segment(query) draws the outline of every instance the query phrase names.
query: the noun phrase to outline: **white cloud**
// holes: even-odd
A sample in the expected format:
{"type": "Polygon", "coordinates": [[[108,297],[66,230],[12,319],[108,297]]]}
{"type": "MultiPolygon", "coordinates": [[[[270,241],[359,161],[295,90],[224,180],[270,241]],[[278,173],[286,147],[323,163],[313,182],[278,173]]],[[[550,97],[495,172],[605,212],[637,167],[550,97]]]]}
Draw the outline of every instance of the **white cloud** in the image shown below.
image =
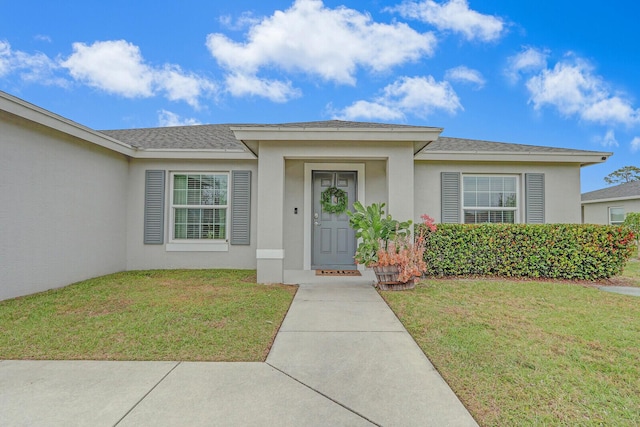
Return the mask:
{"type": "Polygon", "coordinates": [[[182,100],[195,108],[199,107],[199,98],[204,93],[215,92],[216,86],[214,83],[204,78],[191,73],[184,73],[178,65],[165,65],[163,69],[159,70],[154,70],[154,81],[157,85],[159,89],[165,91],[168,99],[173,101],[182,100]]]}
{"type": "Polygon", "coordinates": [[[425,77],[403,77],[384,88],[381,96],[371,101],[359,100],[336,114],[336,118],[348,120],[363,119],[372,119],[393,120],[404,119],[406,115],[412,115],[424,117],[438,109],[453,114],[463,108],[456,93],[448,82],[444,81],[438,82],[431,76],[425,77]]]}
{"type": "Polygon", "coordinates": [[[0,39],[0,76],[4,76],[4,75],[8,74],[11,68],[11,48],[9,43],[0,39]]]}
{"type": "Polygon", "coordinates": [[[107,92],[130,98],[155,96],[158,92],[164,92],[167,98],[173,101],[180,100],[186,102],[194,108],[198,108],[198,98],[216,89],[215,83],[191,73],[184,73],[178,65],[167,64],[162,67],[153,67],[146,64],[138,46],[132,44],[124,40],[114,41],[98,41],[91,45],[80,43],[73,43],[73,54],[61,62],[62,66],[68,69],[72,77],[79,81],[107,92]]]}
{"type": "Polygon", "coordinates": [[[153,70],[144,63],[139,47],[124,40],[100,41],[89,46],[83,43],[74,43],[72,55],[60,64],[67,69],[74,78],[94,87],[116,94],[131,98],[138,97],[149,97],[153,95],[153,70]]]}
{"type": "Polygon", "coordinates": [[[620,146],[615,136],[615,134],[613,130],[609,129],[604,136],[600,137],[600,136],[594,138],[594,141],[604,147],[616,147],[620,146]]]}
{"type": "Polygon", "coordinates": [[[549,51],[537,49],[532,47],[528,47],[523,49],[520,53],[507,59],[509,64],[505,72],[508,78],[514,83],[518,81],[522,72],[535,72],[547,68],[547,59],[549,55],[549,51]]]}
{"type": "Polygon", "coordinates": [[[569,55],[555,65],[552,69],[546,68],[529,78],[525,84],[530,94],[530,101],[537,111],[547,106],[555,108],[562,116],[569,117],[575,116],[582,120],[607,125],[622,124],[630,126],[640,124],[640,110],[633,107],[630,101],[619,94],[613,94],[603,78],[593,73],[593,67],[585,60],[569,55]]]}
{"type": "MultiPolygon", "coordinates": [[[[385,24],[374,22],[369,15],[346,7],[326,8],[321,0],[296,0],[290,8],[284,11],[277,11],[271,16],[251,25],[245,42],[237,42],[220,33],[208,34],[207,46],[213,56],[229,73],[232,82],[242,78],[253,81],[263,78],[257,75],[262,70],[275,70],[293,73],[301,73],[340,84],[355,84],[357,71],[361,68],[376,72],[386,71],[396,66],[433,54],[436,41],[432,33],[419,33],[402,23],[385,24]]],[[[265,80],[265,87],[271,88],[274,82],[265,80]]],[[[262,92],[251,92],[258,96],[262,92]]]]}
{"type": "Polygon", "coordinates": [[[404,120],[404,114],[401,109],[394,105],[385,105],[384,99],[374,102],[359,100],[344,109],[335,116],[336,119],[347,120],[386,120],[384,121],[400,120],[404,120]]]}
{"type": "Polygon", "coordinates": [[[468,40],[480,40],[486,42],[497,40],[502,35],[505,28],[505,23],[501,18],[491,15],[486,15],[470,9],[467,0],[450,0],[441,4],[431,0],[425,0],[420,2],[408,1],[388,10],[400,13],[402,17],[421,20],[430,24],[441,30],[448,30],[462,34],[468,40]]]}
{"type": "Polygon", "coordinates": [[[640,150],[640,137],[634,137],[630,143],[631,151],[635,153],[636,152],[640,150]]]}
{"type": "Polygon", "coordinates": [[[258,96],[266,98],[274,102],[285,102],[293,98],[301,96],[300,91],[292,87],[291,83],[274,80],[261,79],[251,75],[239,74],[229,74],[226,79],[227,91],[236,97],[245,96],[258,96]]]}
{"type": "Polygon", "coordinates": [[[479,71],[469,68],[465,66],[459,66],[447,70],[445,73],[445,78],[448,80],[456,81],[464,83],[470,83],[475,84],[478,88],[482,88],[486,82],[482,75],[479,71]]]}
{"type": "Polygon", "coordinates": [[[13,50],[9,42],[0,40],[0,76],[5,76],[14,72],[18,73],[21,79],[28,82],[36,82],[46,85],[52,85],[65,86],[69,83],[63,78],[56,76],[56,71],[60,68],[58,64],[44,53],[38,52],[34,54],[13,50]]]}
{"type": "Polygon", "coordinates": [[[252,12],[243,12],[239,18],[234,21],[231,15],[226,15],[220,16],[219,20],[220,24],[229,29],[236,31],[244,29],[249,27],[253,25],[259,24],[260,19],[254,16],[252,12]]]}
{"type": "Polygon", "coordinates": [[[178,114],[165,110],[160,110],[158,113],[158,125],[161,127],[184,126],[197,125],[201,124],[197,119],[191,118],[181,118],[178,114]]]}

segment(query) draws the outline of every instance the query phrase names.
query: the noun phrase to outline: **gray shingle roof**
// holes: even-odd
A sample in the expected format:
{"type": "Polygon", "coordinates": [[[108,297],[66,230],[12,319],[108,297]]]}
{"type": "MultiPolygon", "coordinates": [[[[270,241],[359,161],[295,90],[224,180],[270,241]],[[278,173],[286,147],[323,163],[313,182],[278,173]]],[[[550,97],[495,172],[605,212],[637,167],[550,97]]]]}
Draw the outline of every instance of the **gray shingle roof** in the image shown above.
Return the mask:
{"type": "Polygon", "coordinates": [[[587,153],[594,154],[600,152],[571,149],[551,147],[487,141],[461,138],[457,138],[440,136],[437,140],[431,143],[423,149],[423,152],[435,151],[458,152],[507,152],[516,154],[521,153],[556,153],[579,154],[587,153]]]}
{"type": "MultiPolygon", "coordinates": [[[[431,129],[439,130],[439,128],[420,126],[334,120],[272,124],[219,124],[133,129],[111,130],[99,131],[104,134],[135,147],[146,149],[204,149],[242,151],[246,150],[243,144],[235,138],[231,128],[237,127],[295,128],[318,129],[431,129]]],[[[543,153],[592,154],[597,152],[560,148],[517,144],[447,137],[442,136],[424,148],[422,152],[505,152],[517,154],[532,153],[543,153]]]]}
{"type": "Polygon", "coordinates": [[[387,129],[400,128],[418,128],[437,129],[421,126],[417,126],[333,120],[319,121],[272,124],[225,124],[185,126],[116,130],[104,130],[100,132],[120,141],[139,148],[150,149],[205,149],[228,150],[245,150],[243,144],[235,139],[231,127],[262,127],[285,128],[319,128],[323,129],[362,128],[370,129],[379,128],[387,129]]]}
{"type": "Polygon", "coordinates": [[[99,131],[109,136],[138,148],[151,149],[205,149],[228,150],[245,150],[243,144],[234,137],[229,125],[219,124],[221,125],[201,125],[168,127],[99,131]]]}
{"type": "Polygon", "coordinates": [[[610,199],[623,198],[640,197],[640,181],[633,181],[602,189],[584,193],[581,196],[582,201],[590,201],[610,199]]]}

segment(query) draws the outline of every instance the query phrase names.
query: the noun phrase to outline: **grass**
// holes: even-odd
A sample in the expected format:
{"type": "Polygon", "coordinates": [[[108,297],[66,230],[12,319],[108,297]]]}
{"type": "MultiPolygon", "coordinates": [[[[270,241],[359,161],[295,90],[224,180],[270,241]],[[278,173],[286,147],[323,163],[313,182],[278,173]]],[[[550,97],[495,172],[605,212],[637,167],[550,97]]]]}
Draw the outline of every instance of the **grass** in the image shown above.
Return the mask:
{"type": "Polygon", "coordinates": [[[263,361],[295,294],[295,287],[278,285],[265,286],[255,284],[255,271],[241,270],[160,270],[119,273],[88,280],[60,289],[6,301],[0,302],[0,359],[182,360],[188,361],[263,361]]]}
{"type": "MultiPolygon", "coordinates": [[[[384,292],[383,296],[434,365],[481,426],[530,425],[640,425],[640,298],[599,291],[595,287],[569,283],[495,280],[438,280],[422,281],[413,292],[384,292]]],[[[631,261],[624,278],[640,283],[640,262],[631,261]]]]}

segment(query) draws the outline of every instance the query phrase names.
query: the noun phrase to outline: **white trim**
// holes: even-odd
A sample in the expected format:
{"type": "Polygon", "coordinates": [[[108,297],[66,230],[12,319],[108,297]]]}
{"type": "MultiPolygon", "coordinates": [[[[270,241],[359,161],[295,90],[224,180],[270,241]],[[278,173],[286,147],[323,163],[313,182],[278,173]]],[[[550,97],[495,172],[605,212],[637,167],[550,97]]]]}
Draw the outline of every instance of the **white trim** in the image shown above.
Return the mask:
{"type": "Polygon", "coordinates": [[[230,249],[228,243],[219,242],[213,243],[166,243],[166,251],[169,252],[226,252],[230,249]]]}
{"type": "Polygon", "coordinates": [[[415,161],[459,161],[482,162],[505,162],[548,163],[578,163],[582,166],[586,166],[605,162],[613,153],[605,152],[582,152],[574,153],[542,152],[533,151],[529,152],[501,152],[479,151],[462,152],[444,151],[422,151],[415,156],[415,161]]]}
{"type": "Polygon", "coordinates": [[[257,249],[256,252],[256,258],[259,259],[284,259],[284,249],[257,249]]]}
{"type": "MultiPolygon", "coordinates": [[[[312,171],[357,171],[357,200],[366,206],[365,189],[365,163],[317,163],[305,162],[304,167],[304,190],[303,201],[305,214],[303,224],[304,229],[303,244],[303,270],[311,270],[311,253],[312,235],[311,237],[313,204],[312,195],[312,171]]],[[[357,267],[361,270],[361,265],[357,267]]]]}

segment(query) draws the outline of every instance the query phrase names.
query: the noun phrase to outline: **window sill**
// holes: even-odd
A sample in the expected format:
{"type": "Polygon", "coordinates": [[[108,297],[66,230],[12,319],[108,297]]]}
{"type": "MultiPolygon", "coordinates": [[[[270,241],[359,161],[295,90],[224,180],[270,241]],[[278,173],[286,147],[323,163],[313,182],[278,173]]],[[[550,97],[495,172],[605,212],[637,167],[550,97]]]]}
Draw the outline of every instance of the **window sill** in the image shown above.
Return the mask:
{"type": "Polygon", "coordinates": [[[229,246],[230,245],[226,242],[173,242],[171,243],[167,243],[166,248],[166,252],[228,252],[229,246]]]}

